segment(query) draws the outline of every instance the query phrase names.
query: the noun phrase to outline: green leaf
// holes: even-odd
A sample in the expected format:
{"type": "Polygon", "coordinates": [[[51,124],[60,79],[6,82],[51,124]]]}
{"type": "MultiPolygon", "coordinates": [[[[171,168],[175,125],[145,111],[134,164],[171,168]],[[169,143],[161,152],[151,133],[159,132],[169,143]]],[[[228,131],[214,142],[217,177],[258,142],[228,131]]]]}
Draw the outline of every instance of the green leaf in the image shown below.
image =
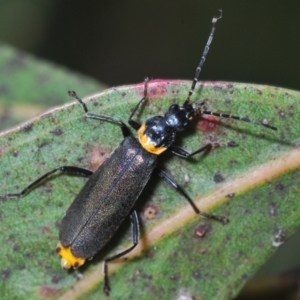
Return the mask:
{"type": "Polygon", "coordinates": [[[0,43],[0,129],[2,130],[16,124],[26,120],[50,107],[61,104],[71,100],[67,95],[67,91],[71,89],[76,89],[79,94],[90,94],[103,90],[105,86],[86,76],[69,71],[65,68],[59,67],[44,61],[35,58],[25,53],[6,45],[0,43]]]}
{"type": "MultiPolygon", "coordinates": [[[[198,86],[192,100],[204,100],[211,110],[266,121],[278,128],[277,132],[254,124],[210,117],[197,120],[192,128],[180,135],[178,144],[192,152],[212,140],[222,142],[235,141],[239,146],[219,148],[190,159],[183,159],[164,153],[160,158],[160,167],[165,170],[187,191],[200,209],[229,217],[231,222],[225,227],[217,222],[198,217],[183,197],[160,180],[153,178],[138,201],[137,206],[142,226],[141,240],[138,247],[128,256],[131,260],[118,260],[109,264],[111,289],[111,299],[176,299],[183,295],[201,299],[229,299],[236,295],[243,285],[276,250],[274,239],[279,230],[284,234],[283,243],[299,226],[299,168],[300,162],[299,137],[300,93],[285,89],[247,84],[208,82],[198,86]]],[[[104,299],[103,290],[102,260],[131,244],[130,226],[127,222],[109,245],[96,257],[79,270],[67,272],[61,269],[59,257],[55,253],[58,235],[59,221],[86,179],[58,174],[20,200],[2,199],[0,203],[1,280],[0,285],[2,299],[42,299],[46,298],[73,299],[80,296],[84,299],[104,299]]],[[[86,118],[80,105],[72,103],[49,111],[8,132],[1,134],[0,147],[1,193],[20,191],[37,178],[53,168],[64,165],[80,166],[94,170],[122,139],[121,131],[116,125],[86,118]]],[[[109,89],[86,100],[90,111],[110,115],[125,121],[136,104],[143,95],[144,84],[109,89]]],[[[143,108],[137,118],[141,123],[151,116],[165,113],[171,103],[183,103],[190,87],[190,82],[154,80],[149,83],[149,101],[143,108]]]]}

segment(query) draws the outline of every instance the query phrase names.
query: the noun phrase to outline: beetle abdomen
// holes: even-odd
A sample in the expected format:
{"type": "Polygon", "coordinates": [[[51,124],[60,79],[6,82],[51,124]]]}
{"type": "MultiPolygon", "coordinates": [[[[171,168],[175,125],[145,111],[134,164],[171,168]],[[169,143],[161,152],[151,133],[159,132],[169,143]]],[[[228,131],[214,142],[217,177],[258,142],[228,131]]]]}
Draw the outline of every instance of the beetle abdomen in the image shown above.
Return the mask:
{"type": "Polygon", "coordinates": [[[113,152],[90,178],[67,211],[65,216],[62,221],[60,229],[60,240],[62,245],[66,247],[71,245],[72,252],[75,256],[87,258],[93,257],[111,238],[126,216],[128,216],[134,204],[148,181],[153,170],[156,164],[157,156],[149,153],[145,151],[134,137],[127,137],[113,152]]]}

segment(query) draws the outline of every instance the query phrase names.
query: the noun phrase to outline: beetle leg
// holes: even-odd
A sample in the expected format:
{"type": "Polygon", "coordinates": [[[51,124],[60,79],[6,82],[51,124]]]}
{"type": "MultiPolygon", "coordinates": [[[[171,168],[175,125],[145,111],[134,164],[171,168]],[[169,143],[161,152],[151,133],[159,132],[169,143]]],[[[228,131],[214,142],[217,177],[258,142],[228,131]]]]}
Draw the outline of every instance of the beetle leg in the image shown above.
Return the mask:
{"type": "Polygon", "coordinates": [[[201,211],[200,211],[194,203],[193,201],[188,195],[172,178],[164,171],[160,169],[156,168],[155,170],[159,176],[163,179],[172,187],[182,195],[183,195],[190,204],[196,213],[207,218],[216,220],[222,223],[223,225],[229,222],[228,218],[223,216],[220,216],[212,214],[208,214],[201,211]]]}
{"type": "Polygon", "coordinates": [[[3,198],[18,198],[22,197],[27,194],[30,190],[34,189],[37,186],[43,181],[51,176],[58,171],[65,173],[84,176],[88,177],[93,174],[93,172],[87,169],[77,167],[69,166],[61,166],[49,172],[48,172],[39,178],[29,185],[19,193],[12,193],[0,194],[0,199],[3,198]]]}
{"type": "Polygon", "coordinates": [[[136,113],[140,106],[143,102],[148,100],[148,86],[149,78],[145,78],[144,85],[144,94],[143,98],[139,101],[133,110],[129,117],[128,122],[131,127],[137,131],[140,129],[141,125],[141,124],[137,122],[132,119],[135,113],[136,113]]]}
{"type": "Polygon", "coordinates": [[[238,145],[233,141],[230,141],[225,143],[212,142],[208,143],[204,146],[197,150],[191,153],[184,149],[180,147],[175,145],[171,145],[169,149],[176,155],[183,158],[188,158],[193,156],[196,154],[207,151],[211,150],[212,148],[219,147],[234,147],[238,145]]]}
{"type": "Polygon", "coordinates": [[[132,228],[132,239],[133,245],[129,248],[111,257],[105,259],[103,267],[104,271],[104,285],[103,290],[106,295],[108,295],[110,291],[110,289],[108,277],[108,265],[107,263],[111,261],[121,257],[132,251],[137,245],[139,240],[139,223],[137,214],[135,210],[133,210],[130,215],[131,222],[132,228]]]}
{"type": "Polygon", "coordinates": [[[111,122],[119,126],[120,126],[122,133],[124,138],[130,136],[131,134],[126,124],[119,120],[115,118],[110,116],[93,113],[87,112],[86,115],[88,117],[111,122]]]}
{"type": "Polygon", "coordinates": [[[129,130],[125,123],[113,117],[105,115],[88,112],[87,106],[86,105],[82,100],[82,99],[78,97],[75,91],[69,91],[69,96],[70,96],[79,102],[82,106],[88,118],[93,118],[97,119],[111,122],[119,126],[120,126],[123,136],[126,137],[131,135],[129,130]]]}

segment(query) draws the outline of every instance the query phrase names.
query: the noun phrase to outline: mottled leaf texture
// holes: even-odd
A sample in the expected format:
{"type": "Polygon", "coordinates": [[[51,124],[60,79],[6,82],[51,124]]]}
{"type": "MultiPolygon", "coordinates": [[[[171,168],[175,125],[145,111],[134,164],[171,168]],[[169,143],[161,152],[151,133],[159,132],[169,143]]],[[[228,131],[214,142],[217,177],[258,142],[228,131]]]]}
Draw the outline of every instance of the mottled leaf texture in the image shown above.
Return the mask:
{"type": "MultiPolygon", "coordinates": [[[[177,141],[179,145],[191,151],[199,148],[209,141],[225,142],[236,141],[237,147],[220,147],[187,160],[164,153],[160,158],[160,167],[168,172],[187,192],[195,202],[199,209],[228,217],[231,221],[226,225],[199,217],[194,212],[184,198],[154,176],[142,194],[136,206],[138,211],[142,230],[140,243],[136,250],[127,256],[129,260],[120,259],[109,264],[111,291],[110,299],[229,299],[235,296],[245,283],[277,249],[278,241],[283,242],[299,228],[300,150],[299,146],[300,92],[260,85],[220,82],[204,82],[197,85],[193,100],[205,101],[209,110],[251,118],[278,127],[277,132],[258,125],[214,117],[205,117],[197,119],[191,128],[181,134],[177,141]]],[[[57,175],[19,200],[1,200],[0,205],[1,278],[0,283],[1,299],[105,299],[102,290],[103,285],[102,262],[104,257],[120,251],[131,244],[130,225],[127,221],[108,246],[83,267],[75,271],[61,270],[59,257],[55,253],[60,219],[86,180],[73,176],[57,175]]],[[[86,118],[80,105],[73,102],[42,114],[0,136],[0,193],[19,191],[47,171],[62,165],[74,165],[94,170],[122,140],[121,130],[114,124],[86,118]]],[[[110,115],[126,121],[132,109],[143,95],[144,84],[109,89],[85,100],[90,111],[110,115]]],[[[184,103],[191,82],[181,81],[153,80],[149,83],[149,99],[136,118],[141,122],[154,115],[163,114],[171,103],[184,103]]]]}

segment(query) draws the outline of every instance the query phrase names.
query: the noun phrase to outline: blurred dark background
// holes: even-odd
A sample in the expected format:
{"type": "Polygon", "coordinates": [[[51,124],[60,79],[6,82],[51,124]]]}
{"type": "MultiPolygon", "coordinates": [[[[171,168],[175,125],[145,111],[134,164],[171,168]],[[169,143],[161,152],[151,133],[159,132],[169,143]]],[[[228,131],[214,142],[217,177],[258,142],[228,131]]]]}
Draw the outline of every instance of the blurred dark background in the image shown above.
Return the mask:
{"type": "MultiPolygon", "coordinates": [[[[248,1],[208,1],[198,0],[146,1],[130,0],[126,1],[104,0],[99,1],[27,0],[0,0],[0,40],[39,57],[90,76],[111,86],[140,82],[147,76],[155,78],[192,79],[197,65],[210,32],[212,17],[219,14],[218,9],[223,8],[223,18],[218,23],[215,37],[201,76],[201,80],[222,80],[266,84],[300,90],[300,32],[299,1],[252,0],[248,1]]],[[[273,259],[261,274],[280,271],[300,264],[298,237],[288,242],[273,259]]]]}
{"type": "Polygon", "coordinates": [[[158,78],[191,79],[210,32],[212,17],[218,15],[218,9],[223,8],[223,18],[218,24],[216,34],[201,77],[202,80],[223,80],[267,84],[300,90],[300,42],[299,1],[273,1],[269,0],[235,1],[205,1],[201,0],[171,1],[140,1],[136,0],[120,1],[111,0],[107,1],[19,0],[0,0],[0,40],[43,58],[91,76],[111,86],[140,82],[147,76],[158,78]]]}

